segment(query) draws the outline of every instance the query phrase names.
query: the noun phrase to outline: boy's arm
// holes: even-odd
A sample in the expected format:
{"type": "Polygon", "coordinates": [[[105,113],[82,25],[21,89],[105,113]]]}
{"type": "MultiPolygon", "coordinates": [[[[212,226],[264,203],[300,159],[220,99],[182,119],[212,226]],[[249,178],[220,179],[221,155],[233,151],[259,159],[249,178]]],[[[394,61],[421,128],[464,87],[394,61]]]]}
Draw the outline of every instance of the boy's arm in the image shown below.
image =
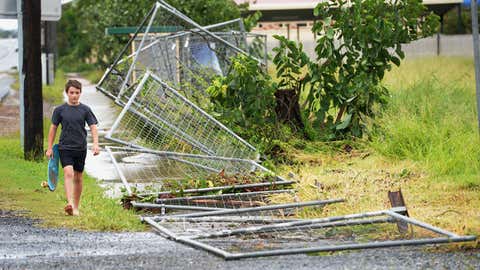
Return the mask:
{"type": "Polygon", "coordinates": [[[55,137],[56,136],[57,126],[53,124],[51,124],[48,136],[48,149],[47,147],[46,155],[48,158],[52,158],[53,156],[52,157],[53,152],[52,149],[55,137]]]}
{"type": "Polygon", "coordinates": [[[91,131],[93,140],[93,144],[92,151],[94,155],[98,155],[100,150],[99,151],[98,138],[98,134],[97,125],[95,124],[89,126],[91,131]]]}

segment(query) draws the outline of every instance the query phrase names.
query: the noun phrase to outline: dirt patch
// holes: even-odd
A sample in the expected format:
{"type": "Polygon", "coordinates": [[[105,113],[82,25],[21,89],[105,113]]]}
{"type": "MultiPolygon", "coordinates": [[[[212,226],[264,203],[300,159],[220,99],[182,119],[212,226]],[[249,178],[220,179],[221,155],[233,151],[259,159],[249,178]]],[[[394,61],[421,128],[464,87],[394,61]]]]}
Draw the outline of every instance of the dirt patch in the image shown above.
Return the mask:
{"type": "MultiPolygon", "coordinates": [[[[20,121],[19,96],[18,91],[11,90],[9,94],[2,100],[0,102],[0,137],[7,136],[11,136],[19,133],[20,129],[20,121]]],[[[51,105],[43,101],[43,111],[44,117],[49,118],[53,112],[54,106],[51,105]]]]}
{"type": "Polygon", "coordinates": [[[9,95],[0,103],[0,136],[6,136],[14,134],[18,132],[20,127],[19,122],[20,124],[20,117],[18,96],[18,92],[11,91],[9,95]]]}

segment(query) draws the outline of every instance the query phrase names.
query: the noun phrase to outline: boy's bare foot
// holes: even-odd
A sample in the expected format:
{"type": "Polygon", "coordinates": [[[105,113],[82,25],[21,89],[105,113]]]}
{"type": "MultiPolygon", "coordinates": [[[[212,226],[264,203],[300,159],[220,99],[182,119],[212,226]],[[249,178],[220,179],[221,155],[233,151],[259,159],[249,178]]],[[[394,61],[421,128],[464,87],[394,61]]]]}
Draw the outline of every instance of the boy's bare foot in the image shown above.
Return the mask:
{"type": "Polygon", "coordinates": [[[68,204],[64,207],[64,210],[66,214],[67,215],[71,215],[69,216],[73,215],[73,209],[72,205],[68,204]]]}
{"type": "Polygon", "coordinates": [[[80,214],[79,210],[78,209],[74,209],[73,212],[73,216],[79,216],[80,214]]]}

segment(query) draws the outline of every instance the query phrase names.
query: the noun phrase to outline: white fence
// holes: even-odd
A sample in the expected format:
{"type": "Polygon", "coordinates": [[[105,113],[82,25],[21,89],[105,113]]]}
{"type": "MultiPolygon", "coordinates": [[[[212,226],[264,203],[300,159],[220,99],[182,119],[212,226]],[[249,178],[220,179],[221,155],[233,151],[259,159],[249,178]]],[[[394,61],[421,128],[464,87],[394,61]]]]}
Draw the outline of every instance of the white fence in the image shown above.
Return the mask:
{"type": "MultiPolygon", "coordinates": [[[[446,56],[454,56],[473,57],[473,52],[472,35],[444,35],[440,34],[425,38],[403,45],[403,48],[407,58],[412,58],[426,56],[433,56],[437,55],[446,56]]],[[[309,56],[313,58],[315,57],[314,49],[316,44],[313,33],[307,28],[301,28],[300,31],[294,30],[290,31],[290,39],[302,42],[304,49],[309,56]]],[[[258,30],[254,32],[268,35],[267,36],[267,48],[270,54],[273,55],[272,49],[280,44],[273,36],[274,34],[287,36],[287,32],[283,29],[271,30],[258,30]]]]}

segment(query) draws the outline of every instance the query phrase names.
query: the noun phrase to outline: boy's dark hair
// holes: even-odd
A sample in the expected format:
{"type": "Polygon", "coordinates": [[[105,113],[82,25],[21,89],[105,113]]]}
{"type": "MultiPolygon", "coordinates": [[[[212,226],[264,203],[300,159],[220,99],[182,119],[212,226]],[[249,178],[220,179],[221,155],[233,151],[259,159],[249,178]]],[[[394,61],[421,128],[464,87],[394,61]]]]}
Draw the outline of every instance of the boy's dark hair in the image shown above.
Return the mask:
{"type": "Polygon", "coordinates": [[[65,86],[65,93],[68,93],[68,89],[71,87],[73,87],[79,89],[81,93],[82,88],[82,84],[79,81],[75,80],[68,80],[65,86]]]}

